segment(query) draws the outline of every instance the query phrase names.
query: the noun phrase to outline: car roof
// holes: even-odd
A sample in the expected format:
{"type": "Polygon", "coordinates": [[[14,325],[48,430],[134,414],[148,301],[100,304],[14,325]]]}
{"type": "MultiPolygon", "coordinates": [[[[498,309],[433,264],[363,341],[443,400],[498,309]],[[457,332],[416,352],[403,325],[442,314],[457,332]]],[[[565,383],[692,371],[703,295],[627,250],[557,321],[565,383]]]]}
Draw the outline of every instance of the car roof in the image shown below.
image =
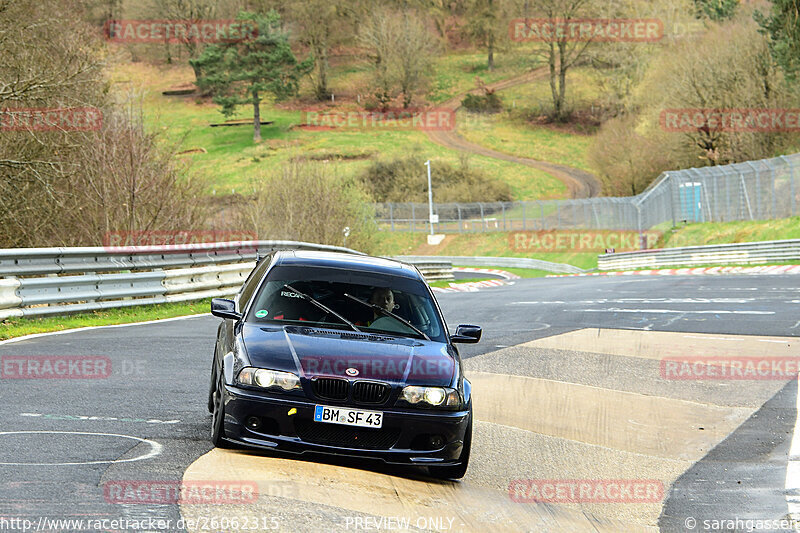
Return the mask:
{"type": "Polygon", "coordinates": [[[385,258],[347,253],[320,251],[291,250],[276,251],[276,265],[285,266],[311,266],[336,268],[404,277],[414,279],[423,279],[416,268],[412,265],[385,258]]]}

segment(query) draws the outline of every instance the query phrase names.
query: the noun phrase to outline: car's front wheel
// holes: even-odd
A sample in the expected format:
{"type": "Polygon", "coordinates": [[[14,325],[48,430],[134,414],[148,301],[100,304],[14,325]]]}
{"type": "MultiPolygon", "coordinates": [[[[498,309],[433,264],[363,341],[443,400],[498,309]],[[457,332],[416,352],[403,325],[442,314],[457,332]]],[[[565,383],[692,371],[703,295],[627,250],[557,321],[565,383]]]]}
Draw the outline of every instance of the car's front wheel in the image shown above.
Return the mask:
{"type": "Polygon", "coordinates": [[[458,479],[463,478],[467,470],[470,456],[472,435],[472,425],[473,416],[471,408],[469,414],[469,420],[465,434],[461,453],[459,457],[459,464],[451,466],[436,467],[432,466],[428,468],[429,474],[433,477],[441,479],[458,479]]]}
{"type": "Polygon", "coordinates": [[[232,446],[225,439],[224,420],[225,416],[223,392],[224,390],[224,384],[221,371],[218,374],[215,387],[212,393],[212,400],[213,406],[211,428],[211,441],[214,446],[220,448],[229,448],[232,446]]]}

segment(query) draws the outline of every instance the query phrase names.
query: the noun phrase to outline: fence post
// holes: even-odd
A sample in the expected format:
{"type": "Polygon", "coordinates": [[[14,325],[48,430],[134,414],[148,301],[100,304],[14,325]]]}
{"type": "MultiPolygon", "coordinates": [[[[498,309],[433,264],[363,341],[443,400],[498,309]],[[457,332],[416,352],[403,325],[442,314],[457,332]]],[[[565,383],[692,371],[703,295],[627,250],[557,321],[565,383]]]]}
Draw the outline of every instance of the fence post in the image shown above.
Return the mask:
{"type": "Polygon", "coordinates": [[[667,173],[667,178],[670,183],[669,191],[670,189],[670,206],[672,213],[673,223],[673,227],[677,227],[677,219],[675,209],[675,203],[674,199],[677,194],[676,185],[675,181],[671,175],[667,173]]]}
{"type": "Polygon", "coordinates": [[[792,170],[791,178],[789,178],[789,193],[792,198],[792,200],[789,206],[790,211],[792,216],[794,216],[794,166],[790,162],[789,166],[792,170]]]}
{"type": "Polygon", "coordinates": [[[395,229],[393,213],[393,203],[389,203],[390,223],[391,232],[392,231],[396,230],[395,229]]]}
{"type": "Polygon", "coordinates": [[[415,231],[415,205],[412,201],[411,206],[411,232],[415,231]]]}
{"type": "Polygon", "coordinates": [[[773,219],[777,218],[776,215],[776,207],[775,184],[775,169],[773,164],[769,163],[770,168],[771,190],[771,195],[772,199],[771,204],[771,218],[773,219]]]}
{"type": "Polygon", "coordinates": [[[460,204],[456,204],[457,208],[458,216],[459,234],[463,232],[463,224],[462,220],[460,204]]]}
{"type": "MultiPolygon", "coordinates": [[[[760,172],[754,168],[755,177],[756,181],[756,215],[759,220],[763,219],[761,208],[761,204],[760,199],[761,201],[760,180],[760,172]]],[[[748,161],[748,164],[753,167],[748,161]]]]}
{"type": "Polygon", "coordinates": [[[506,217],[505,202],[501,202],[502,213],[503,219],[503,228],[504,232],[507,228],[506,227],[506,217]]]}
{"type": "Polygon", "coordinates": [[[523,231],[526,230],[526,208],[527,202],[521,202],[522,206],[523,228],[522,226],[523,231]]]}
{"type": "Polygon", "coordinates": [[[541,212],[541,230],[544,230],[545,228],[545,217],[544,212],[543,205],[540,201],[539,204],[541,212]]]}
{"type": "Polygon", "coordinates": [[[485,221],[483,203],[479,202],[481,218],[481,225],[482,231],[485,231],[485,227],[486,225],[485,221]]]}

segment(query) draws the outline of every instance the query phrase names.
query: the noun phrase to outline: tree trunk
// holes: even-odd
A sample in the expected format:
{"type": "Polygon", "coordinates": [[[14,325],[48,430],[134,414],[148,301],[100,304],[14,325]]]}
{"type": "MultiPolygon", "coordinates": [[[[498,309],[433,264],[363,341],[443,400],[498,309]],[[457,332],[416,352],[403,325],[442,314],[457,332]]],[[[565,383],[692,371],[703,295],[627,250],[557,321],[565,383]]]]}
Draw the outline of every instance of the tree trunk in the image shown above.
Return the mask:
{"type": "Polygon", "coordinates": [[[549,45],[549,58],[548,56],[550,84],[551,92],[554,108],[554,112],[553,117],[558,118],[561,113],[561,102],[559,99],[559,91],[557,85],[558,74],[556,68],[556,58],[555,45],[551,42],[549,45]]]}
{"type": "Polygon", "coordinates": [[[254,142],[257,143],[261,142],[262,139],[261,134],[260,105],[260,100],[258,95],[258,91],[254,90],[253,93],[254,122],[254,142]]]}
{"type": "Polygon", "coordinates": [[[317,60],[318,74],[317,86],[315,91],[318,100],[327,100],[330,96],[327,84],[328,80],[328,74],[329,66],[327,54],[327,47],[321,45],[317,51],[319,59],[317,60]]]}
{"type": "Polygon", "coordinates": [[[565,64],[566,54],[566,44],[562,42],[559,42],[559,73],[558,77],[559,87],[558,95],[559,107],[558,105],[559,111],[556,118],[560,121],[564,121],[566,117],[565,101],[566,85],[566,73],[568,68],[565,64]]]}
{"type": "Polygon", "coordinates": [[[492,71],[494,68],[494,34],[490,31],[488,38],[488,57],[487,66],[489,71],[492,71]]]}
{"type": "Polygon", "coordinates": [[[488,0],[488,6],[492,16],[491,20],[492,24],[489,29],[487,41],[488,54],[487,65],[488,70],[491,71],[494,69],[494,24],[493,0],[488,0]]]}

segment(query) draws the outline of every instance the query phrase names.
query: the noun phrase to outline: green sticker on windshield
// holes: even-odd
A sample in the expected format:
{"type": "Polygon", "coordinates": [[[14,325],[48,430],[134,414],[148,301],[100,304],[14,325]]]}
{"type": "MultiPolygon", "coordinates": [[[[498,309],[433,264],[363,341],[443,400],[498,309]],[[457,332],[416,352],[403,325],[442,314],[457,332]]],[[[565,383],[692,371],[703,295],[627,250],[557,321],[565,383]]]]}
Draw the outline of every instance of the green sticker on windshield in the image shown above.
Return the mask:
{"type": "Polygon", "coordinates": [[[263,318],[268,316],[268,311],[263,309],[262,310],[258,310],[255,314],[256,317],[259,318],[263,318]]]}

